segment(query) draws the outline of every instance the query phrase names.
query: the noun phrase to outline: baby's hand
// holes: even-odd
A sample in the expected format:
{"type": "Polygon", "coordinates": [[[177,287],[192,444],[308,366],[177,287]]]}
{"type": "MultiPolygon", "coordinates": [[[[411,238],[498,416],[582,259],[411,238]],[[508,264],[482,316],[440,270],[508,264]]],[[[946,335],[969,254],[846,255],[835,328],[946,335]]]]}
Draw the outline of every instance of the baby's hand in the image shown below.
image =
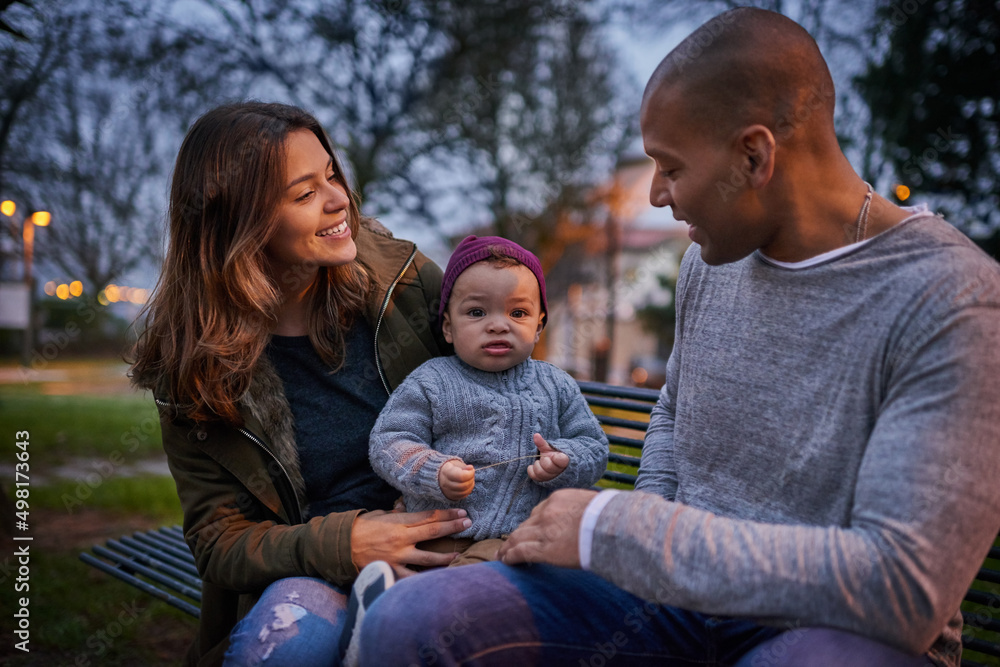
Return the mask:
{"type": "Polygon", "coordinates": [[[533,436],[534,442],[540,453],[539,459],[528,468],[528,476],[536,482],[546,482],[552,480],[564,471],[569,466],[569,459],[568,455],[551,447],[541,435],[537,433],[533,436]]]}
{"type": "Polygon", "coordinates": [[[465,463],[459,459],[452,459],[444,463],[439,470],[438,479],[439,485],[446,498],[453,501],[459,500],[469,495],[475,486],[475,471],[473,466],[465,463]]]}

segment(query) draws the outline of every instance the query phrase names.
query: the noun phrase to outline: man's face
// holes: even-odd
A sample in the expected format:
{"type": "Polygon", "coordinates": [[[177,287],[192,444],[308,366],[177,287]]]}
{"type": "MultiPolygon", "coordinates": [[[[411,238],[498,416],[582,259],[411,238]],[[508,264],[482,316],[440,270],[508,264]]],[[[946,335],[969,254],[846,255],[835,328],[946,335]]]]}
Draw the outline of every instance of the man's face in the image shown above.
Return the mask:
{"type": "Polygon", "coordinates": [[[688,224],[690,238],[700,245],[703,261],[714,265],[737,261],[764,245],[773,232],[760,212],[756,197],[747,184],[747,161],[738,144],[738,130],[729,138],[719,129],[705,127],[688,108],[681,85],[673,84],[651,94],[643,103],[640,122],[645,151],[655,162],[656,167],[650,191],[650,203],[657,207],[669,206],[675,218],[688,224]]]}

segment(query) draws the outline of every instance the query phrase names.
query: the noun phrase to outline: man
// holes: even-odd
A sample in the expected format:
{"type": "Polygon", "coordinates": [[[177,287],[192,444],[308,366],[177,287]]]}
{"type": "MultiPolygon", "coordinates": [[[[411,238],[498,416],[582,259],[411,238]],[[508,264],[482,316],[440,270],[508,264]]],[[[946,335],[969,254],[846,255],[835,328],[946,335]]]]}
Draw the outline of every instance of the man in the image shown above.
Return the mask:
{"type": "Polygon", "coordinates": [[[455,581],[437,591],[432,573],[401,584],[372,609],[367,659],[404,658],[429,664],[577,664],[958,665],[961,649],[959,604],[1000,525],[1000,270],[954,228],[924,210],[904,210],[879,197],[856,175],[838,146],[833,123],[834,91],[829,71],[813,39],[797,24],[778,14],[745,7],[722,14],[698,29],[661,62],[646,88],[639,117],[646,151],[657,163],[650,199],[689,223],[693,245],[683,260],[677,293],[677,332],[666,380],[647,435],[636,492],[559,491],[514,532],[498,553],[505,564],[547,563],[495,570],[495,582],[474,591],[455,581]]]}

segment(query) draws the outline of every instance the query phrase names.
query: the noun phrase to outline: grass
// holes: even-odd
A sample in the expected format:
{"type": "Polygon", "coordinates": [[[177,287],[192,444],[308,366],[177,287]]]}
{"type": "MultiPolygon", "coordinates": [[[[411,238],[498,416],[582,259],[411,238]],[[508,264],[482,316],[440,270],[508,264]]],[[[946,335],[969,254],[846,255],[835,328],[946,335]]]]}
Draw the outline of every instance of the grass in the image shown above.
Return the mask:
{"type": "Polygon", "coordinates": [[[180,507],[173,479],[169,477],[149,475],[125,478],[110,476],[99,480],[95,477],[82,481],[61,480],[31,490],[32,507],[41,507],[65,512],[71,515],[81,508],[104,510],[114,513],[139,513],[148,518],[163,517],[163,521],[180,522],[180,507]]]}
{"type": "Polygon", "coordinates": [[[30,432],[31,461],[46,464],[57,464],[75,457],[107,458],[117,454],[127,458],[142,458],[161,454],[162,450],[157,412],[153,400],[139,396],[53,396],[44,394],[38,384],[21,385],[0,385],[0,433],[30,432]]]}
{"type": "MultiPolygon", "coordinates": [[[[79,561],[78,554],[93,544],[140,529],[181,522],[181,510],[171,478],[149,476],[145,477],[108,477],[80,501],[77,482],[64,480],[31,487],[30,504],[31,535],[28,592],[14,592],[14,559],[1,562],[0,602],[5,610],[19,609],[18,596],[29,595],[31,630],[29,654],[13,649],[14,640],[0,646],[0,662],[11,665],[140,665],[176,663],[196,630],[196,620],[79,561]]],[[[6,637],[14,637],[12,626],[5,629],[6,637]]],[[[5,614],[5,623],[10,625],[12,616],[5,614]]]]}
{"type": "MultiPolygon", "coordinates": [[[[150,665],[177,664],[195,630],[195,620],[113,578],[85,565],[72,553],[51,550],[34,553],[31,559],[30,652],[23,653],[12,646],[17,640],[11,626],[4,629],[5,643],[0,648],[0,662],[12,666],[45,665],[150,665]]],[[[5,615],[7,626],[16,607],[12,586],[6,585],[0,595],[4,609],[12,611],[5,615]]]]}
{"type": "MultiPolygon", "coordinates": [[[[16,431],[29,431],[29,519],[31,542],[4,541],[10,546],[0,557],[0,606],[6,611],[0,624],[5,640],[0,646],[0,663],[14,666],[47,665],[95,665],[126,666],[178,664],[197,629],[197,620],[79,561],[78,554],[96,544],[139,530],[180,523],[182,514],[172,478],[161,475],[129,475],[130,464],[163,460],[158,418],[152,399],[130,393],[114,362],[72,360],[47,367],[66,381],[26,382],[8,370],[17,380],[0,385],[0,434],[9,441],[1,462],[12,468],[17,459],[11,442],[16,431]],[[19,597],[29,599],[30,654],[17,650],[13,612],[20,608],[19,597]],[[15,591],[18,564],[13,548],[28,543],[30,552],[28,591],[15,591]],[[60,477],[58,467],[68,465],[67,478],[60,477]]],[[[13,471],[0,480],[4,493],[13,500],[15,477],[13,471]]]]}

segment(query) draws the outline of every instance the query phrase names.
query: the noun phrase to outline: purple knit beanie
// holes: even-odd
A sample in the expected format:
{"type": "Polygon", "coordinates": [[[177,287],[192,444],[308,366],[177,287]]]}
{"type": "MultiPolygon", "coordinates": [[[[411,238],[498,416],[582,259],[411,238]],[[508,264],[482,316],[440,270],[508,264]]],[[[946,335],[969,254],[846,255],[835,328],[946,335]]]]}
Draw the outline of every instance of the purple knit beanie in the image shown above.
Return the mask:
{"type": "Polygon", "coordinates": [[[439,308],[439,317],[443,317],[455,282],[460,274],[473,264],[490,257],[493,252],[515,259],[530,270],[536,277],[539,287],[542,311],[547,321],[547,306],[545,281],[539,260],[536,256],[513,241],[496,236],[480,237],[471,234],[461,241],[452,254],[444,274],[441,291],[441,300],[439,308]]]}

